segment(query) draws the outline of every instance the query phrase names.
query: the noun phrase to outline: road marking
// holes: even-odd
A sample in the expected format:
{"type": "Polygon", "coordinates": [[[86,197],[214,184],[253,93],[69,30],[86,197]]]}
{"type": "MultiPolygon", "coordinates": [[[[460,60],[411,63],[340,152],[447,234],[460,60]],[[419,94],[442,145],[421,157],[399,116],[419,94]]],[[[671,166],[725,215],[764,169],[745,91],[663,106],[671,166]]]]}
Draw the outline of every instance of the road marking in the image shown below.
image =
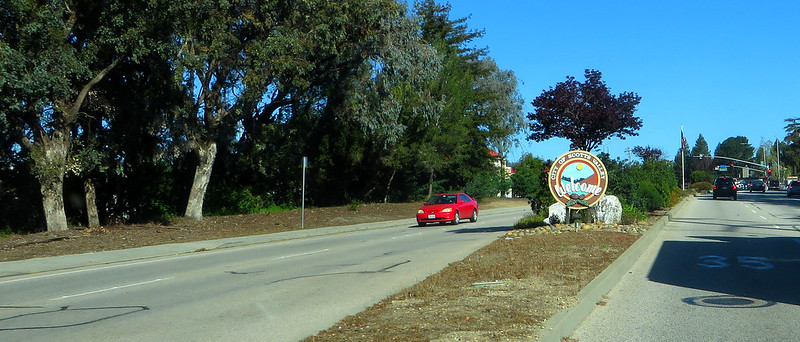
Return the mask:
{"type": "Polygon", "coordinates": [[[409,234],[404,234],[406,235],[392,237],[393,240],[400,238],[404,238],[413,236],[418,235],[422,235],[422,232],[417,232],[419,233],[409,234]]]}
{"type": "MultiPolygon", "coordinates": [[[[20,275],[25,277],[22,278],[12,279],[8,280],[0,281],[0,285],[17,282],[29,280],[33,280],[53,277],[67,275],[83,273],[94,271],[99,271],[123,267],[131,266],[135,266],[163,261],[162,259],[154,259],[145,261],[125,263],[113,265],[97,267],[93,267],[82,269],[69,271],[59,272],[55,270],[57,273],[46,274],[31,276],[20,275]]],[[[178,256],[174,259],[185,258],[182,256],[178,256]]]]}
{"type": "Polygon", "coordinates": [[[296,257],[311,255],[326,252],[330,250],[326,248],[326,249],[315,251],[308,252],[284,256],[272,259],[273,261],[276,260],[281,260],[296,257]]]}
{"type": "Polygon", "coordinates": [[[82,296],[105,292],[127,288],[131,287],[140,286],[167,280],[173,279],[174,277],[168,278],[160,278],[148,281],[141,282],[130,284],[118,286],[86,292],[70,295],[65,295],[60,297],[49,299],[52,301],[67,299],[82,296]]]}

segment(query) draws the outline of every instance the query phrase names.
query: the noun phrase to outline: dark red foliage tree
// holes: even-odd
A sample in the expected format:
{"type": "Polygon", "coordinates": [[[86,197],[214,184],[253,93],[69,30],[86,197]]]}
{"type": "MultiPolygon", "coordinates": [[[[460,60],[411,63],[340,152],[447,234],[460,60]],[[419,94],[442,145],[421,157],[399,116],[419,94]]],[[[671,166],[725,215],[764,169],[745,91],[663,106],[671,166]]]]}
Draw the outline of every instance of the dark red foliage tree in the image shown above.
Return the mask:
{"type": "Polygon", "coordinates": [[[624,92],[616,96],[611,94],[609,89],[601,79],[601,71],[586,69],[585,74],[586,81],[582,83],[576,81],[574,77],[568,75],[566,81],[558,83],[555,87],[545,91],[532,102],[536,112],[526,114],[530,122],[531,133],[527,139],[539,142],[556,137],[565,138],[572,142],[570,148],[591,151],[598,147],[606,138],[617,137],[624,140],[628,136],[637,136],[636,131],[641,128],[642,120],[634,115],[641,98],[636,93],[624,92]]]}
{"type": "Polygon", "coordinates": [[[633,147],[632,153],[640,158],[644,161],[656,161],[661,159],[663,152],[661,149],[655,148],[648,146],[644,147],[640,146],[633,147]]]}

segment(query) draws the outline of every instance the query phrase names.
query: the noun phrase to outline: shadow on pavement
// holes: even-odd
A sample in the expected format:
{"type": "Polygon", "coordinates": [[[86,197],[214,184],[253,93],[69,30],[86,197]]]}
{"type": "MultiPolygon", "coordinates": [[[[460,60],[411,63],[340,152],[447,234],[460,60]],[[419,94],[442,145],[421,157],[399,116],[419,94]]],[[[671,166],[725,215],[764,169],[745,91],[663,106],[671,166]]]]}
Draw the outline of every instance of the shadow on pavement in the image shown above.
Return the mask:
{"type": "MultiPolygon", "coordinates": [[[[647,277],[652,281],[672,285],[708,291],[729,295],[759,299],[768,302],[776,302],[800,305],[800,235],[796,237],[738,237],[716,236],[692,236],[696,241],[665,241],[662,246],[647,277]]],[[[743,299],[728,296],[716,297],[712,296],[711,301],[734,304],[743,299]]]]}

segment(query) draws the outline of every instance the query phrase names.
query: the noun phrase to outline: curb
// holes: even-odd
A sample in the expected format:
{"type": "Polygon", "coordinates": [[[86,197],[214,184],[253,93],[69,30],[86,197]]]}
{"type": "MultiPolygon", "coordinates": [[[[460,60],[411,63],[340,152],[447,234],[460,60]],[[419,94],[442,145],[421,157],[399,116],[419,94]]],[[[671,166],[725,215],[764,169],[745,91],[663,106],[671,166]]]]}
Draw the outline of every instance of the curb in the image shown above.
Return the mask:
{"type": "Polygon", "coordinates": [[[638,259],[653,243],[663,227],[681,210],[685,207],[687,202],[692,201],[694,197],[687,197],[668,211],[666,216],[662,217],[622,254],[577,294],[579,300],[578,304],[568,310],[557,313],[543,323],[544,332],[537,341],[547,341],[560,342],[565,337],[569,337],[573,332],[603,298],[619,281],[622,277],[638,259]]]}

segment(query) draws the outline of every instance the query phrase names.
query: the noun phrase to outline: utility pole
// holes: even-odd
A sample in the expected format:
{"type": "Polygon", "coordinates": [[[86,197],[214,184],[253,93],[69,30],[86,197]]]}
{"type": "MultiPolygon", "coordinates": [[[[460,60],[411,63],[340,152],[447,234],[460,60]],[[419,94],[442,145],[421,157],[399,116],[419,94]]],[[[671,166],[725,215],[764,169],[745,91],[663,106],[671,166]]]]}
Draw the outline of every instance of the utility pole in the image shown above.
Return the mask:
{"type": "Polygon", "coordinates": [[[780,183],[782,181],[781,174],[780,158],[779,145],[779,141],[780,140],[776,139],[776,146],[777,170],[777,178],[780,183]]]}

